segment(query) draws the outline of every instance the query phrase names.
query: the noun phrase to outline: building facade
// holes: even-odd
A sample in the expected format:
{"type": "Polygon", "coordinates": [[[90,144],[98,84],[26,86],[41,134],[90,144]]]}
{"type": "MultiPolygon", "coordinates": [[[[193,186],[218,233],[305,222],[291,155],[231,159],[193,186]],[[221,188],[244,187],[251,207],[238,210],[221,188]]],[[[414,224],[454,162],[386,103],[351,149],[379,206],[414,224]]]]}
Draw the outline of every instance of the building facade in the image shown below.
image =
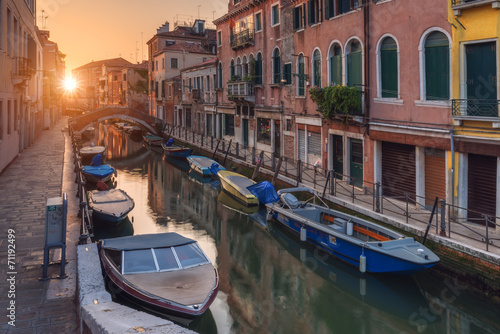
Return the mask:
{"type": "Polygon", "coordinates": [[[0,2],[0,172],[21,152],[32,143],[44,127],[43,120],[43,48],[41,35],[35,24],[35,0],[18,1],[6,0],[0,2]]]}
{"type": "Polygon", "coordinates": [[[175,111],[171,108],[167,108],[167,88],[166,84],[167,80],[179,76],[181,69],[192,66],[210,59],[215,58],[215,30],[205,28],[205,21],[201,20],[195,20],[192,26],[176,26],[174,30],[170,31],[169,23],[167,22],[157,30],[157,34],[152,37],[148,42],[149,76],[149,113],[154,116],[162,120],[175,119],[172,115],[175,111]]]}

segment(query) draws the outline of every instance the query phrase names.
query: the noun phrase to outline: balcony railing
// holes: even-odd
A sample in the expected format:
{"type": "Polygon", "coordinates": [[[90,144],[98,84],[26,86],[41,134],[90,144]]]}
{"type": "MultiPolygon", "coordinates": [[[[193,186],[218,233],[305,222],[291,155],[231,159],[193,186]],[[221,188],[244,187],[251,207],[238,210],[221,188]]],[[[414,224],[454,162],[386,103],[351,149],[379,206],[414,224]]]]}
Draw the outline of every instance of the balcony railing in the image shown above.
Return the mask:
{"type": "Polygon", "coordinates": [[[486,5],[491,3],[492,8],[496,9],[500,8],[500,0],[451,0],[451,6],[454,11],[454,15],[459,16],[461,16],[461,11],[465,9],[481,6],[486,5]]]}
{"type": "Polygon", "coordinates": [[[33,68],[31,59],[20,57],[14,59],[14,70],[13,72],[15,76],[24,77],[28,77],[32,76],[35,72],[35,69],[33,68]]]}
{"type": "Polygon", "coordinates": [[[480,117],[492,117],[499,118],[499,110],[500,100],[490,100],[468,99],[452,99],[452,115],[455,116],[480,117]]]}
{"type": "Polygon", "coordinates": [[[248,44],[253,44],[254,40],[254,32],[252,27],[251,29],[247,29],[237,32],[233,31],[231,32],[230,43],[231,48],[236,49],[236,48],[244,46],[248,44]]]}
{"type": "Polygon", "coordinates": [[[246,99],[250,98],[254,98],[254,94],[253,83],[250,81],[235,81],[233,82],[228,82],[227,84],[227,88],[228,96],[234,98],[242,98],[246,99]]]}

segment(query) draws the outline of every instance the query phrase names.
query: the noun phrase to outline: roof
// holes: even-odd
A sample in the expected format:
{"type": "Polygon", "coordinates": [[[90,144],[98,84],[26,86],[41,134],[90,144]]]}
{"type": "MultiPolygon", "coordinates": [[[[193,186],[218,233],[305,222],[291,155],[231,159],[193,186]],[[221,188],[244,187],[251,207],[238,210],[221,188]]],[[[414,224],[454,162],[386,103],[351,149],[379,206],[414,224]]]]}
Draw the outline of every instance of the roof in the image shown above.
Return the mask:
{"type": "Polygon", "coordinates": [[[112,249],[122,251],[127,250],[144,249],[177,246],[197,242],[194,240],[183,236],[174,232],[169,232],[167,233],[149,234],[128,236],[101,240],[101,247],[108,249],[112,249]]]}
{"type": "Polygon", "coordinates": [[[114,66],[122,66],[124,67],[132,65],[132,63],[120,57],[119,58],[115,58],[96,61],[93,61],[84,65],[74,69],[73,71],[84,70],[82,69],[99,68],[103,66],[101,65],[114,66]]]}
{"type": "Polygon", "coordinates": [[[214,58],[211,59],[185,68],[181,69],[181,72],[188,71],[194,69],[195,69],[209,65],[213,65],[215,66],[218,60],[218,59],[214,57],[214,58]]]}
{"type": "Polygon", "coordinates": [[[165,47],[157,53],[161,53],[167,51],[186,51],[192,53],[197,53],[212,54],[212,50],[211,50],[196,42],[194,43],[178,43],[171,45],[165,47]]]}

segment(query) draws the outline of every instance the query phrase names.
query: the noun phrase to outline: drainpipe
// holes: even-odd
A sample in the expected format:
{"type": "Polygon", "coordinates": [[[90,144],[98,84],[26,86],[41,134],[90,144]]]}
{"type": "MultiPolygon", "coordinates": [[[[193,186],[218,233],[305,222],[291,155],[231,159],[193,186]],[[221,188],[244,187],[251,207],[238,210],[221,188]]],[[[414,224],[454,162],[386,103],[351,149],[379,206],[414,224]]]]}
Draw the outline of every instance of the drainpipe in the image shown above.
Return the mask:
{"type": "Polygon", "coordinates": [[[369,137],[369,121],[367,122],[366,120],[369,119],[370,103],[369,93],[370,73],[370,59],[369,55],[370,47],[370,19],[369,10],[370,6],[367,0],[364,5],[364,29],[365,55],[364,59],[365,67],[365,84],[363,87],[364,91],[365,111],[365,116],[366,133],[369,137]]]}
{"type": "Polygon", "coordinates": [[[454,209],[455,203],[455,155],[454,134],[454,129],[451,129],[450,132],[451,151],[452,157],[452,168],[451,172],[452,176],[452,194],[451,198],[452,204],[451,216],[450,219],[454,219],[455,215],[455,207],[454,209]]]}

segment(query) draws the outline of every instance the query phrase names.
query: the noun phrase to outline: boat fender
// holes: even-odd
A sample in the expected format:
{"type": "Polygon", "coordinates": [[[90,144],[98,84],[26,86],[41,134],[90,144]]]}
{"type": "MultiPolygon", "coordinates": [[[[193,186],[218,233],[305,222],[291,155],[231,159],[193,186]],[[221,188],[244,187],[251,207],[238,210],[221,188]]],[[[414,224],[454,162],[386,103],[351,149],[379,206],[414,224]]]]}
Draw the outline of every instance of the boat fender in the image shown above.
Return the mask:
{"type": "Polygon", "coordinates": [[[361,254],[360,257],[359,269],[361,273],[365,273],[366,271],[366,256],[363,254],[361,254]]]}
{"type": "Polygon", "coordinates": [[[347,223],[347,235],[352,236],[353,234],[353,224],[352,220],[349,220],[347,223]]]}
{"type": "Polygon", "coordinates": [[[364,297],[366,294],[366,279],[364,278],[360,278],[360,282],[359,280],[360,286],[360,295],[364,297]]]}
{"type": "Polygon", "coordinates": [[[307,231],[306,227],[302,226],[300,232],[300,240],[302,241],[306,241],[307,239],[307,231]]]}
{"type": "Polygon", "coordinates": [[[266,221],[271,221],[273,217],[273,211],[271,210],[269,210],[266,216],[266,221]]]}

